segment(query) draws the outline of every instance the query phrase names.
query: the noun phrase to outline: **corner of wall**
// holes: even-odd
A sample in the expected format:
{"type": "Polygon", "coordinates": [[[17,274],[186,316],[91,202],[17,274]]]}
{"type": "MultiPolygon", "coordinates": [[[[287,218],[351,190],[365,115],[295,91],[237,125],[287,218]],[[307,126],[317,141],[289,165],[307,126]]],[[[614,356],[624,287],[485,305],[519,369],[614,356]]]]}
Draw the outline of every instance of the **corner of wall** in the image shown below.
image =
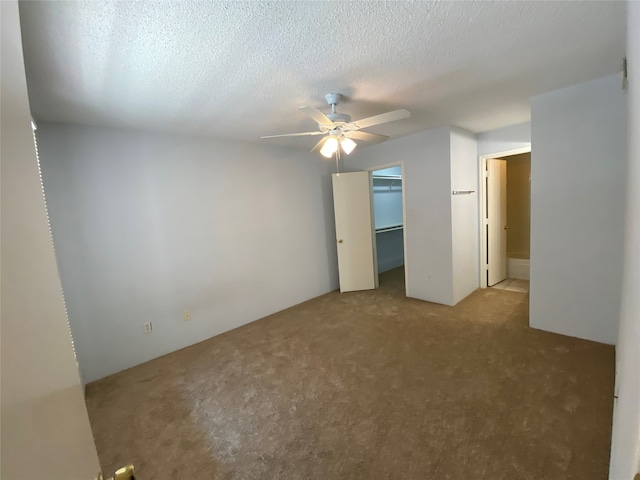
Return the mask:
{"type": "Polygon", "coordinates": [[[479,246],[478,221],[479,217],[478,204],[478,188],[477,145],[476,136],[472,133],[458,127],[452,126],[450,130],[450,189],[449,193],[451,217],[451,237],[452,253],[451,258],[452,280],[452,304],[456,304],[479,287],[479,246]],[[453,190],[468,191],[473,193],[453,195],[453,190]]]}

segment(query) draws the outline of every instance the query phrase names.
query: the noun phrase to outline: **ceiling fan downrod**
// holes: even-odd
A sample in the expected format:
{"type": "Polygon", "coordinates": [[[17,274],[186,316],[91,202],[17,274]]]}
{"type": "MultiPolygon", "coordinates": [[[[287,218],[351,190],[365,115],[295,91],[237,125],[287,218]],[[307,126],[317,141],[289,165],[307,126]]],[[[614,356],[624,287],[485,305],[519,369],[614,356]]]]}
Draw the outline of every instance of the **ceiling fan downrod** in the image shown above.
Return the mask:
{"type": "Polygon", "coordinates": [[[333,92],[325,95],[325,99],[330,106],[331,104],[331,113],[326,115],[333,123],[340,124],[347,123],[351,122],[351,117],[348,115],[336,112],[336,106],[342,98],[342,94],[333,92]]]}
{"type": "Polygon", "coordinates": [[[325,94],[325,98],[328,104],[331,105],[332,109],[332,113],[335,113],[335,106],[339,103],[343,96],[339,93],[335,93],[333,92],[326,95],[325,94]]]}

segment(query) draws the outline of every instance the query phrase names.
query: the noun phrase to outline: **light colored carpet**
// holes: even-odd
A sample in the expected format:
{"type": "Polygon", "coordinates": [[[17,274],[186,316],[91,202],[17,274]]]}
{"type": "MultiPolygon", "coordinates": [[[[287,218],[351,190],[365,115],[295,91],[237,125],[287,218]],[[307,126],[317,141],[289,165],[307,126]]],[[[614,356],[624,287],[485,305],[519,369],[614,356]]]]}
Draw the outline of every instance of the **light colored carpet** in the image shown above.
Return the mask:
{"type": "Polygon", "coordinates": [[[87,402],[103,471],[110,472],[127,463],[135,463],[139,480],[184,479],[284,480],[315,479],[509,479],[607,479],[614,375],[614,347],[534,330],[527,327],[527,294],[489,289],[477,291],[454,308],[404,298],[401,268],[382,275],[380,290],[345,294],[331,293],[219,336],[88,385],[87,402]]]}

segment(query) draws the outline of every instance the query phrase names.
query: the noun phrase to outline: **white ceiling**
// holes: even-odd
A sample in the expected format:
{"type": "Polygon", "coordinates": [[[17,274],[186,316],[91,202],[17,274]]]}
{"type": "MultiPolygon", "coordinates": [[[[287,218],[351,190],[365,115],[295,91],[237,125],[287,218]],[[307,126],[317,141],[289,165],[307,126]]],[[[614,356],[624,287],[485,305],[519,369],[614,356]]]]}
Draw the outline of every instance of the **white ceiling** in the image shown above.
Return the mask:
{"type": "MultiPolygon", "coordinates": [[[[313,130],[316,125],[295,108],[301,104],[325,108],[324,94],[337,90],[348,97],[337,109],[358,118],[406,107],[413,117],[367,130],[397,136],[451,123],[477,133],[529,120],[531,96],[619,71],[625,48],[625,2],[446,2],[293,1],[201,2],[185,1],[160,3],[116,1],[20,2],[26,67],[33,116],[38,120],[116,126],[255,141],[263,135],[313,130]]],[[[268,142],[311,149],[318,137],[299,137],[268,142]]]]}

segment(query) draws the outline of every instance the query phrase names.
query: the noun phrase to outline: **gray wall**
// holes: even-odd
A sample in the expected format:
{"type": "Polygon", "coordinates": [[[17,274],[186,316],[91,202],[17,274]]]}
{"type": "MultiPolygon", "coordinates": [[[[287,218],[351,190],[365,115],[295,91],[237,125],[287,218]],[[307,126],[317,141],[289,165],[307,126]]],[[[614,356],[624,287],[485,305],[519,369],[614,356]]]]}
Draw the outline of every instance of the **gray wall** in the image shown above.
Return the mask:
{"type": "Polygon", "coordinates": [[[404,242],[403,229],[389,231],[376,233],[376,250],[378,269],[378,274],[404,265],[404,242]]]}
{"type": "Polygon", "coordinates": [[[46,194],[49,207],[60,272],[84,381],[92,381],[239,326],[337,288],[337,268],[330,174],[332,165],[317,155],[276,147],[139,132],[43,123],[37,132],[46,194]],[[153,333],[143,334],[143,323],[152,321],[153,333]],[[182,318],[184,310],[191,310],[192,320],[185,322],[182,318]]]}
{"type": "Polygon", "coordinates": [[[531,263],[530,324],[536,328],[611,344],[616,342],[621,288],[623,236],[625,221],[626,129],[626,96],[620,87],[620,75],[613,75],[532,98],[531,263]]]}

